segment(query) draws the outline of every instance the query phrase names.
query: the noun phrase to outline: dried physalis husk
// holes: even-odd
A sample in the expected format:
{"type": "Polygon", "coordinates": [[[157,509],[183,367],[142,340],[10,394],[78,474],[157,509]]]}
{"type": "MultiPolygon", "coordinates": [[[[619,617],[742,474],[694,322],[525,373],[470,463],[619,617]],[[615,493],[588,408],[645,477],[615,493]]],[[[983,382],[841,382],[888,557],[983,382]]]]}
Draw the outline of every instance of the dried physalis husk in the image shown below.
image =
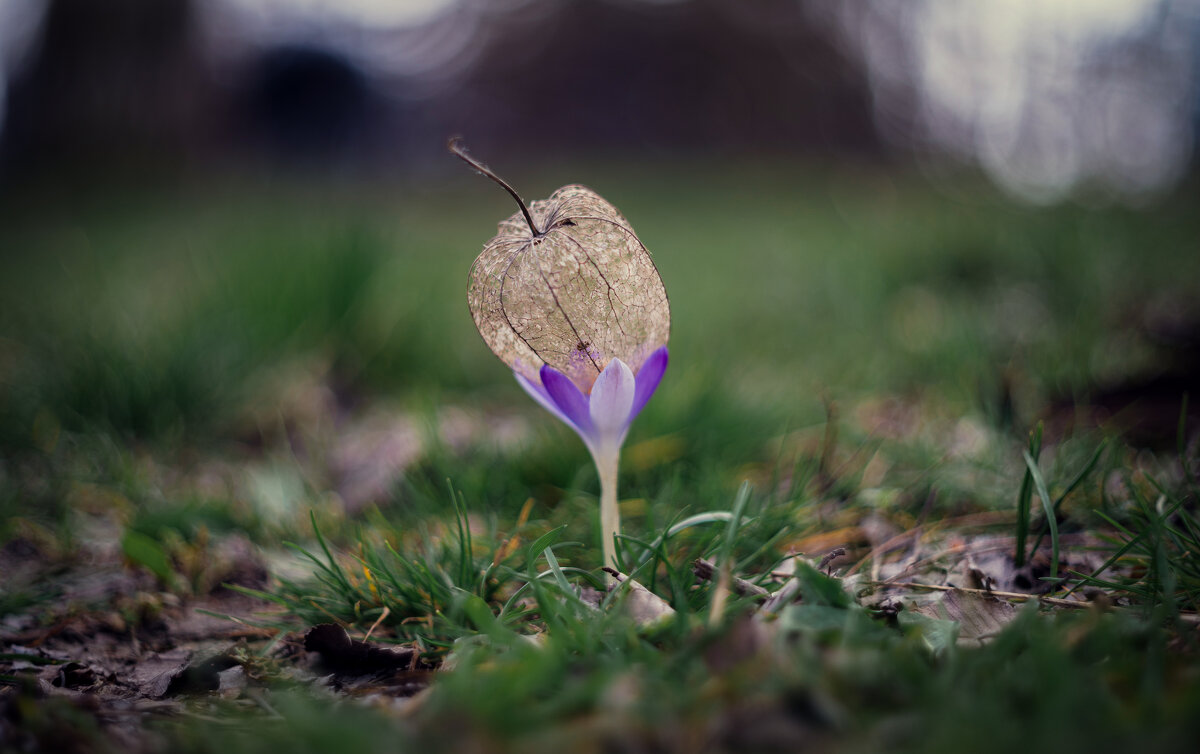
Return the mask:
{"type": "Polygon", "coordinates": [[[522,209],[498,225],[498,235],[487,243],[471,269],[468,301],[475,324],[486,343],[499,358],[526,378],[536,381],[543,362],[569,377],[586,394],[608,362],[618,357],[635,371],[654,350],[667,344],[671,318],[666,291],[648,251],[618,210],[589,188],[573,185],[560,188],[548,199],[525,205],[510,187],[465,154],[452,141],[451,150],[506,188],[522,209]]]}

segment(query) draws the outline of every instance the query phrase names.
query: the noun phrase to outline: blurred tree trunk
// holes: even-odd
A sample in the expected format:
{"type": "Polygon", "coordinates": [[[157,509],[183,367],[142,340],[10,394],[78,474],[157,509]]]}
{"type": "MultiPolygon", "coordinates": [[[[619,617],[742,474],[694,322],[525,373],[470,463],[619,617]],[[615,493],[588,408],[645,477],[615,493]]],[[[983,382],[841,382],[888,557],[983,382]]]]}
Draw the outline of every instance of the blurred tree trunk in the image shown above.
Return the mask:
{"type": "Polygon", "coordinates": [[[40,40],[23,75],[11,83],[1,155],[12,171],[39,174],[106,172],[120,176],[151,169],[158,171],[180,166],[200,132],[198,118],[203,115],[209,91],[193,29],[193,10],[191,0],[49,0],[40,40]]]}

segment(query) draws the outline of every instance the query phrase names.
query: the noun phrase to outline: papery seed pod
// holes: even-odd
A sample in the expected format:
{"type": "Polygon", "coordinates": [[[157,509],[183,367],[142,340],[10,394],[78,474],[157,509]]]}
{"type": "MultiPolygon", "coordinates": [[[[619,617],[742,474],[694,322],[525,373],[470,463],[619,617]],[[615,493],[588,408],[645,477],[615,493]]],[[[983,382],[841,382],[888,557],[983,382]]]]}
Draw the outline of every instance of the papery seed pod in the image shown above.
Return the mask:
{"type": "Polygon", "coordinates": [[[525,205],[514,190],[451,143],[451,150],[506,188],[521,205],[521,210],[499,224],[497,236],[487,243],[471,269],[467,300],[476,326],[490,349],[516,372],[534,381],[543,363],[565,374],[586,394],[607,364],[616,357],[636,370],[652,352],[667,343],[670,326],[669,304],[663,284],[651,257],[623,216],[610,204],[587,187],[572,185],[558,189],[550,198],[525,205]]]}

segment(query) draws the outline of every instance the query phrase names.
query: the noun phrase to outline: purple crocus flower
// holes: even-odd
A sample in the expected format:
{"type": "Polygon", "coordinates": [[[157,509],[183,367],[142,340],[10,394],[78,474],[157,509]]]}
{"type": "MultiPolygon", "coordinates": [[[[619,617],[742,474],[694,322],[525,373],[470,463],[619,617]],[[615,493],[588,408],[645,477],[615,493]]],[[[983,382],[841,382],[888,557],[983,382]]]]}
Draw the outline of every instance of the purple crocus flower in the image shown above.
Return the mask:
{"type": "Polygon", "coordinates": [[[619,453],[630,425],[648,401],[660,382],[668,363],[668,349],[664,345],[650,354],[635,372],[619,358],[612,358],[586,392],[563,373],[545,364],[539,371],[540,384],[514,370],[518,382],[537,402],[577,432],[586,444],[596,465],[601,481],[601,524],[605,565],[616,567],[614,535],[620,532],[616,493],[619,453]]]}
{"type": "Polygon", "coordinates": [[[605,566],[617,567],[615,541],[618,535],[617,476],[620,449],[631,424],[660,383],[668,361],[666,345],[670,332],[670,310],[666,290],[649,253],[620,211],[595,192],[581,185],[563,186],[548,198],[527,204],[512,186],[467,153],[457,138],[447,144],[451,152],[504,189],[518,205],[520,211],[505,219],[472,265],[466,298],[473,320],[487,346],[509,367],[528,394],[581,435],[595,462],[601,483],[600,517],[605,566]]]}
{"type": "Polygon", "coordinates": [[[523,388],[541,405],[576,431],[597,460],[619,452],[631,423],[641,411],[659,384],[668,363],[668,352],[665,345],[652,352],[635,373],[620,358],[613,358],[596,379],[587,395],[564,374],[546,364],[540,368],[540,385],[517,372],[513,373],[523,388]]]}

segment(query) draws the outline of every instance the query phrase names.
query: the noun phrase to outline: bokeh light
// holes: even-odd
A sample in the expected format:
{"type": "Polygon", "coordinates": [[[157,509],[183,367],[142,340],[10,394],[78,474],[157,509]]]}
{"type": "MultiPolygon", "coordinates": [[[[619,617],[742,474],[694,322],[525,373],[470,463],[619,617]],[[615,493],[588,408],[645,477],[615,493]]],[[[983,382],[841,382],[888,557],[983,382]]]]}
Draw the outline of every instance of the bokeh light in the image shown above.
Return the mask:
{"type": "Polygon", "coordinates": [[[11,76],[18,72],[36,38],[38,30],[45,8],[43,0],[0,0],[0,136],[2,136],[5,121],[8,83],[11,76]]]}
{"type": "Polygon", "coordinates": [[[1200,27],[1200,6],[1192,0],[1109,0],[1081,3],[1064,0],[1018,0],[982,4],[957,0],[870,3],[821,3],[819,7],[862,63],[871,82],[877,125],[892,143],[921,152],[951,156],[979,164],[1006,190],[1036,202],[1050,202],[1081,190],[1109,198],[1138,202],[1173,185],[1190,162],[1196,103],[1197,32],[1200,27]]]}

